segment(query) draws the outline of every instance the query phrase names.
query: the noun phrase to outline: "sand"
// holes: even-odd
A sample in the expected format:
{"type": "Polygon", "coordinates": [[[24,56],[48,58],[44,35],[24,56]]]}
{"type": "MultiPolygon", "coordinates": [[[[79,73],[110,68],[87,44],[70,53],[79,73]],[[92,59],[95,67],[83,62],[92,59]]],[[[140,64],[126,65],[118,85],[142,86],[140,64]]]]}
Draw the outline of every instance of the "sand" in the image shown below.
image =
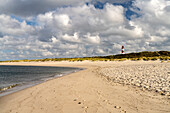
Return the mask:
{"type": "MultiPolygon", "coordinates": [[[[1,97],[0,98],[0,112],[3,113],[121,113],[170,113],[170,100],[168,95],[161,95],[160,93],[153,90],[148,90],[141,85],[140,87],[133,84],[131,80],[128,81],[126,77],[123,79],[127,80],[128,84],[127,84],[113,80],[114,74],[118,78],[122,78],[123,73],[128,73],[134,71],[126,71],[129,70],[133,70],[140,71],[134,67],[138,65],[142,66],[142,70],[150,70],[152,74],[154,72],[147,68],[148,65],[152,67],[152,65],[156,65],[164,67],[169,67],[170,63],[165,63],[163,64],[158,61],[134,61],[112,62],[92,62],[88,61],[78,62],[69,62],[65,61],[63,62],[37,62],[21,63],[23,62],[15,63],[1,63],[1,65],[21,65],[54,66],[76,67],[87,68],[81,71],[57,78],[23,90],[1,97]],[[116,66],[120,68],[119,70],[115,70],[116,66]]],[[[151,77],[146,78],[149,82],[151,77]]],[[[135,77],[132,72],[130,76],[135,77]]],[[[169,85],[166,80],[165,85],[169,85]]],[[[165,74],[161,74],[160,79],[163,75],[165,74]]],[[[168,72],[170,70],[164,69],[168,72]]],[[[165,90],[169,92],[169,89],[165,90]]],[[[153,76],[157,75],[151,74],[153,76]]]]}

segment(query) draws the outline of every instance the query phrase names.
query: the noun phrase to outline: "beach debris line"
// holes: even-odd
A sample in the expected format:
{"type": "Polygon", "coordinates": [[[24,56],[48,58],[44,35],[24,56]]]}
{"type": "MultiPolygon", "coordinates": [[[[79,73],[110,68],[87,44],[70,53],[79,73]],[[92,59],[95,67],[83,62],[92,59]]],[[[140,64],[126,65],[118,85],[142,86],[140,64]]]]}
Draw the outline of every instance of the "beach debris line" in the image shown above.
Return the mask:
{"type": "Polygon", "coordinates": [[[2,88],[0,88],[0,91],[5,91],[5,90],[13,88],[19,85],[20,84],[15,84],[2,88]]]}

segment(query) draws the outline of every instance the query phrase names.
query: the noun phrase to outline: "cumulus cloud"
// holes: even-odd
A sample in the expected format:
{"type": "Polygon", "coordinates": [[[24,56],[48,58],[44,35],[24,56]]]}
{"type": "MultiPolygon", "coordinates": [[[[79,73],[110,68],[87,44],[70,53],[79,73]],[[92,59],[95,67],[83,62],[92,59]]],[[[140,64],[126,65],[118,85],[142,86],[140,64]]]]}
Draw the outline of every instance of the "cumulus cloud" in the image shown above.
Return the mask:
{"type": "Polygon", "coordinates": [[[28,25],[27,25],[25,21],[21,22],[17,21],[19,20],[13,19],[9,16],[3,14],[1,15],[0,16],[0,31],[2,34],[0,35],[6,35],[19,36],[27,34],[29,34],[29,35],[33,33],[35,30],[32,26],[28,25]]]}
{"type": "MultiPolygon", "coordinates": [[[[102,55],[116,54],[120,53],[121,47],[123,44],[125,47],[125,52],[129,52],[161,50],[170,50],[170,22],[167,20],[170,20],[170,14],[169,12],[170,2],[166,0],[152,0],[134,1],[133,4],[132,10],[137,12],[141,16],[137,17],[131,17],[131,20],[126,19],[125,14],[126,9],[119,5],[113,5],[111,1],[107,0],[107,2],[102,9],[95,8],[93,4],[86,5],[85,2],[89,2],[91,0],[78,1],[77,4],[73,4],[78,0],[72,0],[68,2],[57,0],[56,1],[50,0],[46,5],[44,4],[48,1],[44,0],[40,4],[41,6],[45,5],[44,8],[36,9],[34,13],[34,19],[32,19],[32,14],[28,14],[20,11],[18,13],[6,10],[6,12],[1,10],[3,9],[0,5],[0,12],[5,14],[0,14],[0,52],[1,54],[0,59],[25,59],[53,57],[70,57],[102,55]],[[16,14],[24,16],[28,16],[27,19],[33,20],[37,25],[32,25],[28,24],[26,20],[21,21],[8,15],[9,14],[16,14]],[[54,10],[46,10],[47,6],[53,8],[53,4],[55,4],[54,10]],[[69,7],[61,7],[64,5],[62,4],[69,5],[69,7]],[[136,8],[141,9],[136,11],[136,8]]],[[[39,2],[39,0],[31,1],[22,1],[23,3],[12,5],[11,10],[12,7],[25,6],[24,3],[32,3],[39,2]]],[[[6,1],[0,1],[0,3],[5,4],[7,6],[14,2],[10,0],[6,1]]],[[[22,0],[12,0],[17,3],[22,0]]],[[[126,2],[124,0],[120,0],[119,2],[126,2]]],[[[115,0],[114,3],[118,2],[115,0]]],[[[104,2],[104,0],[100,2],[104,2]]]]}
{"type": "Polygon", "coordinates": [[[78,33],[74,33],[74,35],[73,36],[69,36],[68,34],[63,35],[62,38],[63,40],[71,42],[79,42],[79,38],[78,33]]]}
{"type": "Polygon", "coordinates": [[[97,34],[97,36],[92,36],[88,33],[88,34],[84,36],[88,39],[86,39],[89,43],[96,44],[100,44],[100,38],[97,34]]]}
{"type": "Polygon", "coordinates": [[[143,15],[139,18],[137,18],[133,19],[133,22],[137,24],[139,26],[144,30],[146,42],[149,43],[150,46],[157,50],[161,49],[166,48],[166,50],[169,50],[170,48],[169,44],[170,38],[170,33],[169,35],[170,27],[170,22],[168,21],[170,18],[170,12],[167,12],[167,8],[170,7],[170,1],[162,0],[146,0],[142,1],[137,1],[133,4],[135,5],[141,9],[141,12],[139,12],[143,15]]]}
{"type": "MultiPolygon", "coordinates": [[[[51,31],[55,32],[56,37],[61,38],[59,37],[64,37],[65,39],[72,36],[75,33],[79,35],[79,38],[85,38],[85,34],[86,36],[88,32],[89,33],[93,36],[94,35],[95,36],[99,34],[99,32],[101,32],[108,29],[113,28],[117,29],[117,27],[121,26],[124,28],[123,24],[127,23],[125,18],[124,17],[123,7],[119,6],[114,6],[110,4],[106,4],[103,10],[97,9],[92,5],[86,6],[88,5],[85,5],[81,7],[76,7],[60,8],[56,11],[52,12],[48,12],[43,15],[42,14],[38,16],[37,21],[39,25],[42,25],[42,30],[45,29],[50,29],[50,33],[51,31]]],[[[45,38],[51,38],[51,36],[49,36],[45,38]]]]}
{"type": "Polygon", "coordinates": [[[54,10],[61,7],[80,6],[81,6],[85,4],[86,3],[95,4],[96,2],[107,3],[125,3],[134,0],[0,0],[0,14],[4,14],[13,15],[24,17],[35,16],[39,14],[42,14],[52,10],[54,10]]]}

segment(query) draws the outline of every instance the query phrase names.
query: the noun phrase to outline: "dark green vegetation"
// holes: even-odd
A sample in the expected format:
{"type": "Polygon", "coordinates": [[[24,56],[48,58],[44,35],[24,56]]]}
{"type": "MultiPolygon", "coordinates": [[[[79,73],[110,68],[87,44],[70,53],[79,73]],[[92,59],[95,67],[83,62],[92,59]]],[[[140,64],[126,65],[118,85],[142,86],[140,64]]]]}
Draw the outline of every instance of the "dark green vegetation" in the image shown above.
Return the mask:
{"type": "Polygon", "coordinates": [[[134,53],[122,54],[107,56],[102,57],[100,58],[115,59],[123,59],[124,58],[132,60],[142,60],[140,59],[147,60],[158,60],[156,59],[164,60],[168,60],[170,57],[170,51],[157,51],[153,52],[145,51],[144,52],[134,53]]]}
{"type": "Polygon", "coordinates": [[[118,61],[131,60],[135,61],[140,60],[148,61],[149,60],[170,60],[170,51],[157,51],[153,52],[146,51],[137,53],[119,54],[117,55],[103,56],[87,57],[79,58],[51,58],[41,59],[27,60],[29,59],[21,60],[17,60],[1,61],[2,62],[37,62],[54,61],[81,61],[87,60],[94,61],[118,61]]]}

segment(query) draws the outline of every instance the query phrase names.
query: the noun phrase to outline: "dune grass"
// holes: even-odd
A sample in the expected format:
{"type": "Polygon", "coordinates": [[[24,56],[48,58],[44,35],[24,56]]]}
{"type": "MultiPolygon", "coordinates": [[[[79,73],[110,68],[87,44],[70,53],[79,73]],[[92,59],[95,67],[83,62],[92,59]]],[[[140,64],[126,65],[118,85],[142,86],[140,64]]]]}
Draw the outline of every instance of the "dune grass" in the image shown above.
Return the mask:
{"type": "Polygon", "coordinates": [[[74,61],[81,62],[86,60],[91,61],[107,61],[105,62],[110,61],[127,61],[125,60],[137,61],[141,60],[148,61],[153,61],[157,60],[164,61],[169,61],[170,59],[170,52],[168,51],[159,51],[151,52],[143,51],[145,52],[134,53],[122,54],[106,56],[100,56],[90,57],[74,58],[53,58],[37,59],[30,60],[28,59],[18,60],[14,60],[0,61],[1,62],[40,62],[57,61],[63,61],[76,62],[74,61]]]}

